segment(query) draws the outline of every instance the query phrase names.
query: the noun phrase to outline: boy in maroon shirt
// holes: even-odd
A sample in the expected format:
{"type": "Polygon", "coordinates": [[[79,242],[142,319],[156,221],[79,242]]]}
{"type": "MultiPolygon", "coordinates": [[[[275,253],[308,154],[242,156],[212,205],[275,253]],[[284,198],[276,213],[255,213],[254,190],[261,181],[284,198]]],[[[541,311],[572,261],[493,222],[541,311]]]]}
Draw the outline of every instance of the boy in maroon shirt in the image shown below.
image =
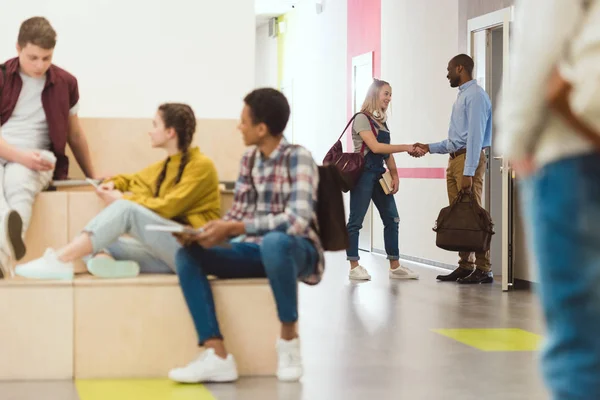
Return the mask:
{"type": "Polygon", "coordinates": [[[12,264],[23,257],[26,251],[23,239],[31,218],[31,212],[35,197],[55,179],[67,179],[69,161],[65,154],[67,142],[86,176],[95,177],[87,142],[78,118],[79,96],[76,77],[51,63],[56,42],[56,33],[46,18],[35,17],[22,22],[16,47],[18,56],[0,65],[0,278],[12,274],[12,264]]]}

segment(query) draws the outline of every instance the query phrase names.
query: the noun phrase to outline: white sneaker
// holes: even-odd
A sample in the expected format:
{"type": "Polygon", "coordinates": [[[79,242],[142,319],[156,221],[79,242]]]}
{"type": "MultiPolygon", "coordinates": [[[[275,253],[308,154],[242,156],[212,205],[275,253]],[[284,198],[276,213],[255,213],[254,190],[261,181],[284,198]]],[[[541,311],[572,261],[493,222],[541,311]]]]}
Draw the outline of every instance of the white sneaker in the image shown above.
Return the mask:
{"type": "Polygon", "coordinates": [[[42,257],[16,267],[15,274],[22,277],[34,279],[59,280],[72,280],[74,273],[74,267],[73,263],[65,263],[60,261],[56,253],[53,249],[47,249],[45,253],[42,257]]]}
{"type": "Polygon", "coordinates": [[[303,370],[300,346],[300,342],[298,338],[288,341],[279,338],[277,343],[278,361],[278,367],[277,376],[280,381],[293,382],[300,380],[303,374],[303,370]]]}
{"type": "Polygon", "coordinates": [[[359,266],[355,268],[350,270],[349,275],[349,279],[354,280],[371,280],[371,277],[367,270],[362,266],[359,265],[359,266]]]}
{"type": "Polygon", "coordinates": [[[224,359],[216,355],[214,349],[206,349],[200,356],[185,367],[173,369],[169,373],[169,379],[181,383],[221,382],[232,382],[238,380],[238,374],[236,364],[232,355],[230,354],[224,359]]]}
{"type": "Polygon", "coordinates": [[[107,279],[132,278],[138,276],[140,272],[140,268],[138,263],[134,261],[120,261],[105,257],[94,257],[87,261],[86,265],[89,272],[94,276],[107,279]]]}
{"type": "Polygon", "coordinates": [[[400,265],[398,268],[389,270],[389,277],[392,279],[419,279],[419,275],[408,268],[400,265]]]}

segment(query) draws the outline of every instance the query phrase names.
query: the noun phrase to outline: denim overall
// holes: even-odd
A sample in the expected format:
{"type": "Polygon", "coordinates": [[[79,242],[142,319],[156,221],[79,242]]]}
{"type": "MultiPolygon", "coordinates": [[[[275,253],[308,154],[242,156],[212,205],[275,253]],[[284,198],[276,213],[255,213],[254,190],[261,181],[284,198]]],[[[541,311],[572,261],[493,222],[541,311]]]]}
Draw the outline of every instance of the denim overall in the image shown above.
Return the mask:
{"type": "MultiPolygon", "coordinates": [[[[384,226],[384,242],[388,260],[399,260],[398,238],[399,218],[394,197],[390,195],[386,195],[380,185],[379,180],[385,171],[384,162],[390,155],[376,154],[370,151],[365,156],[365,164],[363,172],[356,185],[350,192],[350,210],[349,221],[347,226],[350,244],[347,250],[347,260],[356,261],[360,259],[358,252],[359,232],[372,199],[378,210],[384,226]]],[[[381,143],[390,144],[390,132],[378,129],[377,141],[381,143]]]]}

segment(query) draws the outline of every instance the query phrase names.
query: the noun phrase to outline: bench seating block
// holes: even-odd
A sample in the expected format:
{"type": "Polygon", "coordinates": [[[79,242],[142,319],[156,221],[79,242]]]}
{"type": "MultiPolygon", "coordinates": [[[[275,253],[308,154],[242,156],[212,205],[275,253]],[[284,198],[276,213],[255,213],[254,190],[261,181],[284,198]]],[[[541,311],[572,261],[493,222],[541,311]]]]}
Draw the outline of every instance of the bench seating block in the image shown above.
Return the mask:
{"type": "MultiPolygon", "coordinates": [[[[109,280],[98,279],[88,276],[79,277],[74,281],[75,317],[75,379],[132,378],[164,378],[171,368],[186,365],[199,353],[196,334],[176,276],[172,275],[144,275],[133,279],[109,280]]],[[[240,375],[274,375],[276,366],[275,341],[280,329],[269,284],[265,279],[250,280],[212,281],[222,332],[230,352],[235,355],[240,375]]]]}
{"type": "Polygon", "coordinates": [[[73,290],[70,282],[43,282],[16,278],[8,280],[0,280],[0,380],[67,380],[73,378],[73,290]]]}

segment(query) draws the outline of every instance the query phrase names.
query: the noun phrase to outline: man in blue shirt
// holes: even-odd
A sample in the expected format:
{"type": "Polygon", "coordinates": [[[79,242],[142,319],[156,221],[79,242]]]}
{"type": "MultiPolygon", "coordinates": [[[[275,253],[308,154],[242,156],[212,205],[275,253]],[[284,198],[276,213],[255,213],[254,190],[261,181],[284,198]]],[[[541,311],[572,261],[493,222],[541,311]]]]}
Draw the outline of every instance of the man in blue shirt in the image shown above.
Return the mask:
{"type": "MultiPolygon", "coordinates": [[[[473,193],[477,201],[481,205],[484,175],[487,162],[487,157],[484,150],[491,146],[492,134],[492,111],[490,99],[484,89],[479,86],[472,76],[474,67],[474,63],[471,57],[462,54],[452,58],[447,67],[448,73],[447,77],[452,88],[459,88],[458,97],[453,107],[449,129],[448,139],[437,143],[425,144],[415,144],[420,148],[415,155],[419,156],[427,153],[436,154],[449,154],[450,158],[447,173],[447,184],[449,200],[453,202],[460,190],[473,193]]],[[[493,276],[491,269],[489,251],[484,253],[477,253],[473,263],[473,254],[468,252],[459,253],[460,259],[458,268],[449,275],[441,275],[436,278],[441,281],[456,281],[463,284],[493,283],[493,276]]]]}

